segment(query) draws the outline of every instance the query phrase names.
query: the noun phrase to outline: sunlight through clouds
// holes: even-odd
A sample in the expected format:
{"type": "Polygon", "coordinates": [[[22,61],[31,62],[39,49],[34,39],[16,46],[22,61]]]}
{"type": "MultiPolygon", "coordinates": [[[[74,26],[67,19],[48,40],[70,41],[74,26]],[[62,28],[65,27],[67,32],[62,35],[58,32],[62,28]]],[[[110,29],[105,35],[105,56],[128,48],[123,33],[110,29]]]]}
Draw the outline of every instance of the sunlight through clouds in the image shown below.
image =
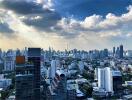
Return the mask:
{"type": "Polygon", "coordinates": [[[11,47],[7,44],[6,39],[8,42],[10,37],[11,44],[15,47],[18,47],[19,44],[21,44],[21,47],[28,46],[39,46],[44,48],[48,48],[50,46],[55,48],[56,49],[65,49],[66,45],[66,44],[70,44],[70,48],[89,49],[98,47],[99,48],[108,47],[108,49],[110,45],[116,44],[116,42],[123,43],[123,42],[128,43],[128,47],[129,47],[132,36],[132,6],[128,6],[124,8],[128,11],[126,12],[122,12],[122,14],[118,15],[115,14],[110,12],[105,15],[100,15],[95,13],[95,14],[88,16],[81,20],[77,18],[75,18],[72,14],[67,17],[63,17],[62,13],[58,13],[55,7],[55,1],[51,0],[33,0],[35,1],[29,0],[11,0],[13,1],[7,0],[3,0],[5,1],[0,1],[3,5],[0,9],[0,38],[1,38],[0,42],[2,42],[0,46],[8,45],[8,47],[11,47]],[[17,42],[15,44],[15,41],[19,41],[17,42]],[[88,46],[83,46],[86,45],[88,46]]]}

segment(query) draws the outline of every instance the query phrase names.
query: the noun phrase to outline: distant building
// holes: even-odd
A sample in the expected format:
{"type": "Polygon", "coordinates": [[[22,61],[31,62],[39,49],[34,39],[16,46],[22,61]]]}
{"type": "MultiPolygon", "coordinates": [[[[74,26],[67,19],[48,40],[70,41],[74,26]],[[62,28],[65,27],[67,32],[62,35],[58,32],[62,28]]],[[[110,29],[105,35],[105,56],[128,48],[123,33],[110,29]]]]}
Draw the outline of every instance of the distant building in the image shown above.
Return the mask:
{"type": "Polygon", "coordinates": [[[132,57],[132,50],[128,50],[126,53],[127,58],[128,57],[132,57]]]}
{"type": "Polygon", "coordinates": [[[15,65],[15,56],[12,50],[9,50],[6,54],[4,58],[4,71],[14,71],[15,65]]]}
{"type": "Polygon", "coordinates": [[[113,56],[114,56],[116,52],[116,48],[114,46],[113,48],[113,56]]]}
{"type": "Polygon", "coordinates": [[[56,60],[52,60],[51,62],[50,73],[50,77],[52,80],[55,76],[56,71],[57,67],[56,64],[56,60]]]}
{"type": "Polygon", "coordinates": [[[2,50],[0,48],[0,59],[2,56],[2,50]]]}
{"type": "Polygon", "coordinates": [[[119,57],[122,58],[123,58],[123,54],[124,50],[123,49],[123,45],[120,45],[120,50],[119,57]]]}
{"type": "Polygon", "coordinates": [[[119,58],[120,56],[120,49],[121,48],[117,47],[116,52],[116,57],[119,58]]]}
{"type": "Polygon", "coordinates": [[[0,73],[2,73],[4,69],[4,62],[0,57],[0,73]]]}
{"type": "Polygon", "coordinates": [[[105,58],[108,57],[108,52],[109,54],[108,49],[104,49],[104,56],[105,58]]]}

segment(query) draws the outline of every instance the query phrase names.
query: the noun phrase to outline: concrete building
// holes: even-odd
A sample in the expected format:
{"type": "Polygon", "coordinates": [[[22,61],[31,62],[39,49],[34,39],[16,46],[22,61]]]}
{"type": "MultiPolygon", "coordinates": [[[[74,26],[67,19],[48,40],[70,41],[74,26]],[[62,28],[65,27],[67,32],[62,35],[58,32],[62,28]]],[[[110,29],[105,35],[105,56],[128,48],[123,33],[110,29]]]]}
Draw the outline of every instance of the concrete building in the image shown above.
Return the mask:
{"type": "Polygon", "coordinates": [[[2,73],[4,69],[4,62],[0,57],[0,73],[2,73]]]}
{"type": "Polygon", "coordinates": [[[4,71],[14,71],[15,65],[15,55],[12,50],[11,50],[7,51],[7,52],[4,58],[4,71]]]}
{"type": "Polygon", "coordinates": [[[128,57],[132,57],[132,50],[128,50],[126,53],[127,58],[128,57]]]}
{"type": "Polygon", "coordinates": [[[48,96],[48,100],[67,100],[67,94],[66,81],[66,77],[62,70],[57,70],[55,74],[55,76],[53,80],[52,81],[51,86],[47,87],[49,88],[48,96]]]}
{"type": "Polygon", "coordinates": [[[52,60],[51,62],[50,73],[50,77],[52,80],[55,76],[56,71],[57,67],[56,64],[56,60],[52,60]]]}
{"type": "Polygon", "coordinates": [[[112,80],[113,82],[112,77],[111,71],[109,67],[105,67],[107,68],[98,68],[98,87],[99,89],[103,89],[108,92],[113,92],[113,87],[112,80]]]}
{"type": "Polygon", "coordinates": [[[6,89],[8,87],[12,84],[12,80],[11,79],[7,79],[3,78],[4,79],[0,79],[0,88],[6,89]]]}

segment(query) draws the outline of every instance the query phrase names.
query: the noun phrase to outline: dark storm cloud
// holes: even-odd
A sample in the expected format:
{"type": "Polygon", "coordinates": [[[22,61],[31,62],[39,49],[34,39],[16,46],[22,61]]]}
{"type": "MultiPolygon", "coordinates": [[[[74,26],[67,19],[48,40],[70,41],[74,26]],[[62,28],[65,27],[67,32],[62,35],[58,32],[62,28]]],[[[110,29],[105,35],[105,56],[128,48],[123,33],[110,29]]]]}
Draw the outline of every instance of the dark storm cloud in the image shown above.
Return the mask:
{"type": "Polygon", "coordinates": [[[40,13],[44,13],[45,11],[43,9],[41,4],[38,4],[34,2],[28,2],[25,0],[6,0],[2,1],[1,5],[2,4],[4,8],[15,11],[16,13],[20,14],[24,14],[37,13],[35,12],[40,13]]]}
{"type": "Polygon", "coordinates": [[[112,13],[118,16],[122,15],[122,13],[126,13],[127,12],[126,7],[132,4],[132,0],[71,0],[73,1],[69,0],[54,0],[53,3],[54,1],[54,6],[57,11],[63,16],[67,17],[69,16],[73,16],[78,19],[84,19],[88,16],[90,16],[94,14],[101,15],[105,17],[108,13],[112,13]]]}
{"type": "Polygon", "coordinates": [[[56,24],[61,18],[57,13],[53,12],[48,12],[46,13],[42,14],[44,13],[40,14],[33,14],[26,16],[26,17],[23,21],[28,25],[34,26],[35,27],[41,31],[41,30],[44,31],[52,31],[51,28],[51,27],[56,25],[56,24]],[[40,18],[37,18],[38,17],[40,18]]]}
{"type": "Polygon", "coordinates": [[[25,18],[26,19],[21,19],[24,23],[30,26],[34,26],[37,29],[41,31],[41,30],[44,31],[52,31],[49,29],[53,26],[55,26],[59,19],[60,21],[61,17],[57,12],[52,11],[48,9],[44,9],[42,4],[40,4],[33,2],[30,1],[30,2],[26,0],[4,0],[2,3],[3,7],[7,9],[11,10],[15,12],[20,16],[24,16],[25,18]],[[41,18],[36,18],[38,16],[41,18]]]}
{"type": "MultiPolygon", "coordinates": [[[[5,0],[1,2],[3,3],[2,4],[5,9],[8,9],[13,11],[19,16],[21,21],[23,21],[26,25],[35,27],[35,28],[39,30],[41,35],[41,31],[53,33],[57,33],[55,34],[61,36],[68,38],[73,38],[78,36],[83,33],[87,34],[92,33],[95,35],[99,34],[104,33],[103,35],[113,35],[114,31],[115,31],[122,30],[120,31],[127,29],[123,26],[126,22],[125,26],[129,26],[130,29],[130,25],[128,23],[127,19],[129,19],[129,15],[131,17],[131,14],[130,14],[132,10],[127,10],[126,7],[132,3],[130,0],[52,0],[53,5],[52,8],[56,10],[50,10],[50,8],[45,8],[46,4],[39,4],[30,0],[5,0]],[[123,17],[124,15],[122,14],[126,14],[125,18],[123,17]],[[113,31],[111,33],[111,30],[115,30],[113,31]],[[112,13],[113,14],[108,14],[108,13],[112,13]]],[[[129,22],[131,22],[131,18],[130,20],[129,22]]],[[[49,2],[48,0],[46,1],[49,2]]]]}
{"type": "Polygon", "coordinates": [[[0,33],[1,33],[5,35],[10,35],[15,32],[9,27],[10,26],[6,23],[0,23],[0,33]]]}

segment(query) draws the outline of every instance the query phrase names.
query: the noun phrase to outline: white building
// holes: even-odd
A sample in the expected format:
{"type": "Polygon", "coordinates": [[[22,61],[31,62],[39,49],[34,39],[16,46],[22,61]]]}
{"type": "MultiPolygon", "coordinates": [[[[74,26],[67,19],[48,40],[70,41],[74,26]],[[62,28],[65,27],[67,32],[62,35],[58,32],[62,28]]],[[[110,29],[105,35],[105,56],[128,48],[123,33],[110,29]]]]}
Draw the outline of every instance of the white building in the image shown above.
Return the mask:
{"type": "Polygon", "coordinates": [[[112,75],[111,71],[109,67],[105,67],[107,68],[98,68],[98,87],[99,89],[103,89],[108,92],[113,92],[113,83],[112,85],[113,81],[112,83],[113,79],[112,81],[112,75]]]}
{"type": "Polygon", "coordinates": [[[56,60],[52,60],[51,63],[50,74],[50,78],[52,78],[52,80],[55,76],[56,71],[57,67],[56,60]]]}
{"type": "Polygon", "coordinates": [[[4,71],[13,71],[15,66],[15,53],[14,55],[13,51],[9,50],[6,54],[5,58],[4,59],[4,71]]]}

